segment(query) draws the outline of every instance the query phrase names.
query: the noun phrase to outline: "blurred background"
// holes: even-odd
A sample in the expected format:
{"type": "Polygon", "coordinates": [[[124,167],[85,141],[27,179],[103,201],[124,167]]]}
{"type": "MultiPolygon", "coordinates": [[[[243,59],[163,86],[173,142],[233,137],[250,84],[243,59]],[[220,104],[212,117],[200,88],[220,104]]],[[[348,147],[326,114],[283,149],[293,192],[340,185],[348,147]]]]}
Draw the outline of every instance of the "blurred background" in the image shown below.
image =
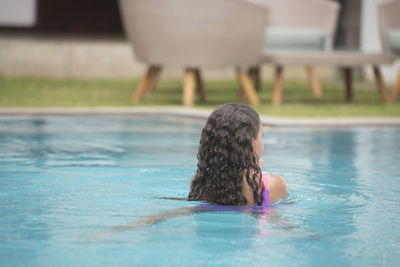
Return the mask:
{"type": "MultiPolygon", "coordinates": [[[[261,114],[277,116],[352,116],[399,117],[400,113],[397,101],[400,89],[394,90],[396,81],[400,85],[399,60],[379,64],[383,79],[383,84],[370,66],[363,64],[353,66],[350,80],[339,64],[307,66],[286,65],[284,73],[284,81],[280,86],[275,86],[279,78],[279,65],[265,60],[250,76],[255,88],[252,98],[241,75],[239,65],[229,64],[218,66],[198,65],[193,67],[201,67],[201,77],[197,79],[192,75],[200,75],[200,69],[187,70],[192,66],[163,65],[163,61],[157,62],[146,61],[151,53],[145,52],[139,55],[138,48],[132,49],[138,29],[141,34],[149,29],[156,32],[163,23],[153,23],[153,18],[141,12],[150,10],[154,16],[167,13],[185,17],[194,22],[192,14],[198,12],[207,17],[214,4],[233,4],[229,1],[212,2],[192,1],[188,5],[197,6],[194,13],[186,12],[181,1],[173,1],[174,7],[169,8],[169,3],[161,1],[150,1],[83,0],[79,1],[59,0],[0,0],[0,107],[42,107],[168,105],[179,106],[183,105],[213,108],[223,103],[237,101],[253,104],[261,114]],[[382,99],[388,99],[395,90],[392,99],[393,105],[384,105],[382,99]],[[354,80],[354,98],[348,96],[354,80]],[[382,89],[386,84],[387,98],[382,97],[382,89]],[[123,25],[144,24],[137,28],[123,25]],[[162,65],[162,79],[159,79],[161,71],[157,65],[162,65]],[[278,109],[273,101],[282,104],[278,109]],[[135,23],[127,23],[133,16],[135,23]],[[279,90],[285,95],[279,99],[279,90]],[[146,80],[151,81],[146,85],[141,84],[146,80]],[[195,86],[201,95],[195,94],[195,86]],[[125,8],[121,8],[120,3],[125,3],[125,8]],[[154,94],[147,94],[157,88],[154,94]]],[[[305,31],[319,43],[318,34],[314,28],[325,26],[312,20],[311,16],[328,20],[324,12],[334,15],[332,31],[323,38],[329,45],[329,50],[387,54],[386,46],[382,47],[378,19],[378,5],[387,0],[290,0],[285,1],[261,0],[248,0],[245,6],[249,14],[265,14],[271,19],[272,9],[278,6],[279,16],[274,16],[283,24],[295,15],[309,25],[305,31]],[[297,12],[300,7],[310,13],[297,12]],[[325,11],[318,8],[328,6],[325,11]],[[287,18],[282,19],[281,14],[285,14],[287,18]],[[267,10],[263,4],[267,3],[267,10]]],[[[174,43],[175,53],[182,54],[176,43],[181,44],[181,38],[172,37],[170,32],[159,39],[159,34],[144,47],[167,50],[166,56],[175,57],[165,47],[167,42],[174,43]]],[[[236,31],[237,39],[227,44],[238,43],[239,50],[256,51],[253,40],[248,41],[237,33],[242,30],[243,37],[254,30],[253,36],[261,28],[252,24],[236,31]]],[[[262,20],[250,15],[250,20],[246,21],[243,10],[239,8],[239,14],[226,24],[243,26],[243,22],[256,21],[265,33],[258,35],[268,41],[269,36],[262,20]]],[[[223,53],[217,51],[212,43],[208,43],[214,54],[204,53],[199,59],[217,57],[229,50],[222,47],[223,53]]],[[[301,43],[311,41],[296,29],[297,25],[291,28],[301,43]]],[[[228,40],[232,37],[224,31],[214,29],[218,38],[228,40]]],[[[212,20],[203,28],[213,30],[212,20]]],[[[227,60],[241,53],[234,52],[227,60]]],[[[198,47],[202,47],[202,43],[197,40],[195,36],[198,47]]],[[[296,50],[302,46],[291,44],[296,50]]],[[[244,2],[232,1],[239,6],[244,2]]],[[[180,29],[193,29],[184,25],[180,29]]],[[[221,15],[211,12],[214,18],[221,15]]],[[[284,36],[288,41],[294,36],[284,36]]]]}
{"type": "MultiPolygon", "coordinates": [[[[13,75],[49,75],[61,77],[139,77],[146,68],[135,60],[126,38],[122,24],[118,1],[112,0],[83,0],[79,1],[59,0],[0,0],[0,74],[13,75]]],[[[341,6],[334,45],[334,49],[359,50],[373,52],[381,51],[377,22],[377,5],[381,0],[337,0],[341,6]]],[[[231,69],[206,69],[207,77],[216,78],[229,78],[234,76],[231,69]]],[[[383,71],[387,82],[392,83],[395,78],[396,66],[384,66],[383,71]]],[[[334,78],[336,74],[333,69],[319,69],[320,79],[327,79],[334,78]]],[[[162,77],[180,77],[183,72],[179,69],[167,69],[162,77]]],[[[294,68],[290,68],[287,73],[287,77],[292,78],[303,77],[303,70],[298,71],[294,68]]],[[[268,79],[271,74],[268,70],[271,66],[264,66],[264,77],[268,79]]],[[[367,68],[366,73],[367,77],[372,75],[367,68]]]]}

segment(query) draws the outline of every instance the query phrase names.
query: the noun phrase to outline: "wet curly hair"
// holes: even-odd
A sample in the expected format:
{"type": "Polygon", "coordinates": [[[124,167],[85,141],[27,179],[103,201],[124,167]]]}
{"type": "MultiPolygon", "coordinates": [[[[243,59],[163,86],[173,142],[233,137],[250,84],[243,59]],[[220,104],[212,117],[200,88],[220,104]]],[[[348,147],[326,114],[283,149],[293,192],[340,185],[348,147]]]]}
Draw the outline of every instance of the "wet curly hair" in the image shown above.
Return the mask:
{"type": "Polygon", "coordinates": [[[230,103],[218,107],[212,113],[208,119],[202,131],[197,157],[198,159],[197,170],[192,182],[188,198],[190,200],[206,200],[210,203],[225,205],[247,205],[249,204],[243,194],[243,183],[245,178],[253,193],[254,202],[259,206],[262,201],[259,191],[261,184],[261,170],[258,163],[259,160],[254,152],[252,143],[257,137],[260,125],[260,118],[256,111],[250,107],[245,105],[234,103],[230,103]]]}

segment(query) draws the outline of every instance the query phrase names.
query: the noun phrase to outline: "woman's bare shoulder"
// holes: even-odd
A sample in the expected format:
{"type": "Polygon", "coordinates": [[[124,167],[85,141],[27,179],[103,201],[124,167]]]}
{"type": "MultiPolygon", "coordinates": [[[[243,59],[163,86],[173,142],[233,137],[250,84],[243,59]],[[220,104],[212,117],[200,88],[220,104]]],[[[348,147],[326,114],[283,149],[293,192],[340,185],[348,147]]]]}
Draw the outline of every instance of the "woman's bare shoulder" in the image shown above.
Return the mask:
{"type": "Polygon", "coordinates": [[[284,197],[288,196],[288,191],[286,183],[284,179],[278,175],[272,174],[270,174],[269,177],[269,184],[270,198],[270,202],[272,203],[277,200],[284,197]]]}

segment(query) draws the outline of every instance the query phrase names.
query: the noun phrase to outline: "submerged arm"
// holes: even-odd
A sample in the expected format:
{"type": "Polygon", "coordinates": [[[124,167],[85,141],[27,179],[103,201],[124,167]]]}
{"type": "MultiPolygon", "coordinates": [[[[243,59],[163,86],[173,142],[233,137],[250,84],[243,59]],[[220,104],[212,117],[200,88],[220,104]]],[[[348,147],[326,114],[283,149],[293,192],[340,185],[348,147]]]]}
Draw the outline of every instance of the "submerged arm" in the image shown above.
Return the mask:
{"type": "Polygon", "coordinates": [[[137,220],[122,226],[117,226],[112,228],[111,231],[116,232],[124,231],[127,230],[148,225],[150,225],[158,223],[164,220],[184,215],[187,215],[200,212],[203,211],[196,207],[182,207],[184,208],[179,208],[174,210],[168,211],[153,215],[145,216],[137,220]]]}
{"type": "Polygon", "coordinates": [[[184,207],[173,210],[167,211],[158,214],[146,216],[142,217],[138,220],[133,221],[125,225],[113,227],[109,230],[97,233],[91,236],[98,238],[108,238],[112,234],[137,228],[155,224],[170,218],[174,218],[180,216],[193,214],[206,211],[197,207],[184,207]]]}

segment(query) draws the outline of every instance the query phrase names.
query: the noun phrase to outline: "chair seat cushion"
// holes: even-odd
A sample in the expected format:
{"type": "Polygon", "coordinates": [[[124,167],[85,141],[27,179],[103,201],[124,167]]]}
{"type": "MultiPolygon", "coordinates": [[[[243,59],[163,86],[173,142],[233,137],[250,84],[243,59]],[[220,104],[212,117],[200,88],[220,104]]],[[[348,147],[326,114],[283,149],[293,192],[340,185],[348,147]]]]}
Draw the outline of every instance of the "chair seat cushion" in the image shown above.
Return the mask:
{"type": "Polygon", "coordinates": [[[394,53],[400,53],[400,30],[389,30],[388,33],[388,37],[389,45],[391,49],[394,53]]]}
{"type": "Polygon", "coordinates": [[[309,28],[290,28],[272,27],[268,27],[265,32],[265,41],[264,50],[267,51],[273,50],[304,51],[316,51],[326,50],[327,46],[328,37],[328,33],[324,30],[309,28]]]}

